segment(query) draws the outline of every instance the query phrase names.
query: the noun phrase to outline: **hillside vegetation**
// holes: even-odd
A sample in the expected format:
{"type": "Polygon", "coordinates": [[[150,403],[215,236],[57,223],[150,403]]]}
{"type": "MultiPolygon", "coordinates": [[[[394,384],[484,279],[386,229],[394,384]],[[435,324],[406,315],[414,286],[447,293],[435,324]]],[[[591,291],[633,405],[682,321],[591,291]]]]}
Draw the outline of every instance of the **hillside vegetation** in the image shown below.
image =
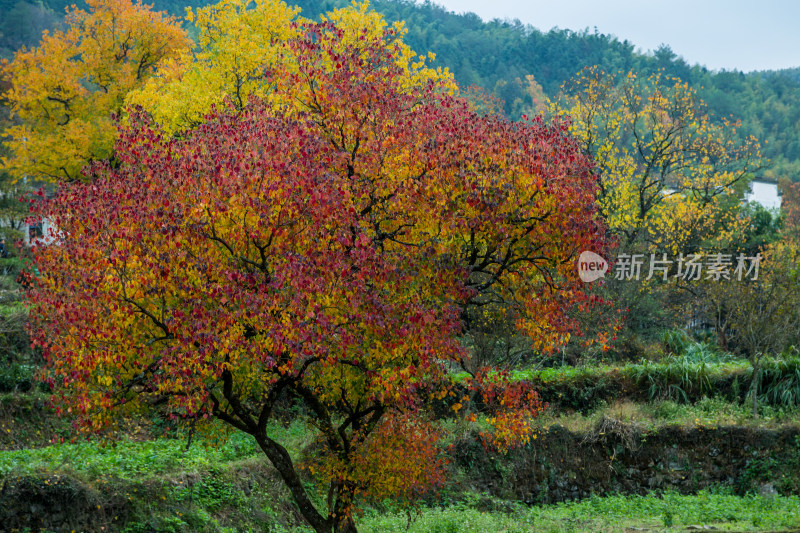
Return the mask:
{"type": "MultiPolygon", "coordinates": [[[[0,158],[0,303],[0,531],[235,532],[267,531],[301,533],[527,531],[800,531],[800,68],[777,72],[712,72],[679,59],[666,45],[649,55],[610,35],[572,30],[541,31],[514,21],[483,22],[476,15],[456,15],[432,4],[381,0],[323,16],[349,0],[299,0],[303,16],[321,23],[291,24],[296,12],[274,0],[228,0],[169,21],[128,0],[87,0],[92,9],[63,19],[64,0],[0,0],[0,57],[16,57],[0,74],[0,158]],[[784,178],[781,210],[742,201],[753,175],[784,178]],[[435,70],[417,61],[407,45],[430,56],[435,70]],[[381,18],[407,24],[401,36],[381,18]],[[50,222],[59,231],[39,247],[50,222]]],[[[180,17],[186,4],[157,0],[154,7],[180,17]]]]}
{"type": "MultiPolygon", "coordinates": [[[[616,36],[583,30],[559,29],[544,31],[517,21],[482,21],[476,14],[457,15],[431,2],[415,3],[409,0],[376,0],[369,5],[390,21],[404,21],[409,32],[405,40],[415,51],[436,53],[435,66],[447,67],[462,86],[477,85],[505,102],[505,112],[514,119],[524,114],[534,114],[541,109],[543,97],[556,97],[561,85],[586,66],[596,65],[607,72],[632,71],[643,77],[661,69],[668,75],[686,80],[707,104],[713,116],[741,120],[740,133],[744,136],[753,135],[762,142],[764,155],[772,161],[771,167],[764,170],[764,176],[800,180],[800,69],[744,73],[737,71],[711,71],[701,66],[689,64],[665,45],[651,54],[638,53],[633,43],[619,40],[616,36]]],[[[10,57],[17,48],[38,44],[42,30],[57,26],[68,3],[62,0],[45,0],[41,3],[9,0],[1,0],[0,5],[0,56],[10,57]]],[[[315,19],[321,13],[351,4],[348,0],[289,0],[288,4],[302,7],[302,15],[315,19]]],[[[185,8],[206,5],[206,1],[153,0],[153,9],[166,11],[180,17],[185,13],[185,8]]]]}

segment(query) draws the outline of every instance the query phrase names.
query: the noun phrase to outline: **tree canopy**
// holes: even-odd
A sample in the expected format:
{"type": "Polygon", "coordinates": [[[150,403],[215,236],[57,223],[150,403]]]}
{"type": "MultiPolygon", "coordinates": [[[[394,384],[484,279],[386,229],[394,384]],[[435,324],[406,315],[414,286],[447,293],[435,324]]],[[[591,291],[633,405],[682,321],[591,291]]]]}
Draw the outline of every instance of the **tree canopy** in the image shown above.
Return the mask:
{"type": "MultiPolygon", "coordinates": [[[[73,410],[87,429],[104,429],[120,411],[158,406],[171,417],[200,424],[215,418],[252,435],[285,481],[305,518],[316,531],[353,531],[352,512],[360,499],[393,497],[409,501],[440,482],[443,467],[430,421],[431,402],[454,390],[450,368],[464,361],[463,316],[471,308],[499,302],[515,311],[517,329],[540,350],[566,340],[575,323],[568,310],[587,302],[573,262],[582,249],[602,250],[604,231],[594,208],[596,185],[590,162],[563,124],[534,121],[516,124],[497,116],[476,114],[468,101],[449,94],[452,84],[443,75],[415,77],[394,28],[370,32],[347,21],[361,12],[356,8],[333,22],[291,24],[286,40],[270,41],[284,60],[265,66],[262,84],[273,92],[251,92],[245,103],[231,90],[225,105],[209,105],[208,114],[181,129],[168,119],[163,127],[142,109],[132,111],[115,147],[116,164],[96,163],[93,182],[65,184],[54,198],[41,204],[39,215],[55,219],[58,244],[34,250],[40,274],[31,293],[33,334],[44,350],[60,407],[73,410]],[[287,451],[268,431],[278,402],[288,397],[298,402],[318,434],[320,450],[309,466],[329,496],[321,509],[312,502],[287,451]]],[[[503,374],[480,367],[461,385],[482,399],[488,410],[488,443],[504,449],[530,437],[529,420],[541,406],[526,382],[508,383],[503,374]]]]}
{"type": "MultiPolygon", "coordinates": [[[[513,119],[537,111],[537,85],[548,97],[555,98],[562,84],[588,65],[596,65],[607,72],[632,71],[643,79],[658,72],[688,83],[707,104],[713,121],[725,118],[742,121],[739,131],[743,139],[753,135],[762,140],[764,154],[773,164],[763,172],[773,178],[786,177],[797,182],[800,172],[800,138],[797,134],[800,114],[800,82],[796,69],[763,72],[711,71],[699,65],[690,65],[665,45],[651,54],[638,53],[632,43],[588,29],[538,29],[518,21],[498,20],[483,22],[474,14],[455,14],[434,3],[405,0],[373,0],[370,5],[391,23],[405,21],[406,34],[404,40],[413,50],[434,52],[436,58],[429,64],[435,68],[447,68],[461,86],[476,85],[504,101],[504,112],[513,119]]],[[[68,2],[61,0],[43,0],[34,4],[23,0],[0,0],[0,56],[9,56],[22,45],[36,46],[43,29],[57,27],[68,2]]],[[[302,16],[314,20],[327,12],[350,5],[350,0],[291,0],[287,5],[302,8],[302,16]]],[[[196,10],[209,3],[203,0],[155,0],[152,7],[182,18],[188,6],[196,10]]],[[[194,23],[185,20],[184,27],[195,36],[194,23]]],[[[77,5],[86,9],[80,0],[77,5]]]]}
{"type": "Polygon", "coordinates": [[[80,180],[82,167],[93,161],[108,159],[111,155],[116,132],[113,115],[120,113],[127,92],[142,84],[154,71],[156,64],[189,46],[189,39],[173,18],[151,11],[139,1],[135,5],[129,0],[88,0],[89,11],[75,8],[68,12],[65,29],[43,34],[41,43],[35,48],[18,50],[4,69],[11,81],[11,87],[6,96],[12,112],[22,122],[7,128],[9,156],[3,159],[3,166],[16,178],[26,177],[51,180],[80,180]]]}
{"type": "Polygon", "coordinates": [[[625,246],[641,241],[673,254],[688,251],[716,232],[735,226],[738,205],[747,182],[763,165],[759,143],[752,137],[742,140],[737,134],[738,124],[723,120],[717,123],[712,120],[705,105],[688,83],[660,74],[642,80],[632,72],[615,76],[593,67],[586,69],[565,85],[562,98],[550,108],[552,113],[571,119],[571,131],[579,139],[587,155],[593,158],[600,178],[599,207],[611,230],[620,236],[625,246]]]}
{"type": "MultiPolygon", "coordinates": [[[[271,106],[294,106],[297,97],[293,89],[303,90],[305,86],[297,68],[296,51],[285,45],[309,20],[299,16],[299,8],[288,7],[282,0],[226,0],[219,3],[187,12],[188,19],[194,22],[199,31],[198,50],[184,54],[160,65],[159,73],[140,88],[131,92],[126,100],[128,104],[143,106],[164,128],[177,129],[199,123],[213,105],[219,105],[228,99],[240,109],[246,104],[250,95],[256,95],[268,101],[271,106]],[[285,75],[280,77],[265,75],[276,70],[283,70],[285,75]]],[[[393,63],[403,68],[403,81],[399,85],[407,88],[434,80],[442,83],[442,89],[454,89],[452,78],[447,72],[426,67],[424,58],[414,53],[402,40],[405,31],[402,24],[395,24],[390,29],[382,16],[363,5],[334,10],[321,18],[328,20],[343,32],[340,45],[344,48],[383,35],[396,47],[393,63]]],[[[334,57],[320,68],[333,69],[342,63],[334,57]]]]}

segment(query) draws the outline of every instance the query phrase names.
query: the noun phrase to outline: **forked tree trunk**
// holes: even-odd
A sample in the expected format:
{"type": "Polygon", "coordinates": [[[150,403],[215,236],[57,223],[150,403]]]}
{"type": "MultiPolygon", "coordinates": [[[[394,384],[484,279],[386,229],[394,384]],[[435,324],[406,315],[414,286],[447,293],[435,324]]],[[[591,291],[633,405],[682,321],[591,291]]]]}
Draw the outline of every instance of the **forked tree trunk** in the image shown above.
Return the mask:
{"type": "Polygon", "coordinates": [[[339,493],[334,507],[337,517],[325,517],[321,515],[310,499],[300,479],[288,453],[282,446],[264,435],[257,435],[256,440],[289,489],[300,512],[316,533],[357,533],[356,525],[351,515],[343,512],[347,502],[353,502],[352,487],[348,487],[347,494],[339,493]]]}

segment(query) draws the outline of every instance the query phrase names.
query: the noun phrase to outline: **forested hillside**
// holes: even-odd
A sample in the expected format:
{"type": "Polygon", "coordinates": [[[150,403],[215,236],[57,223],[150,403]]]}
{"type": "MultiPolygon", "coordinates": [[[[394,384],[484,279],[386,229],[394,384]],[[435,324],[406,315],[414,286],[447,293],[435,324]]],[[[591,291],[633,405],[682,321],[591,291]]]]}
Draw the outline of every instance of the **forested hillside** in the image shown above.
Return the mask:
{"type": "MultiPolygon", "coordinates": [[[[764,72],[710,71],[703,67],[689,65],[666,45],[651,54],[637,53],[633,44],[610,35],[587,31],[557,30],[543,31],[516,21],[494,21],[485,23],[476,14],[456,15],[430,2],[418,4],[408,0],[376,0],[370,4],[390,21],[404,20],[408,31],[405,41],[420,53],[431,51],[437,55],[433,65],[449,68],[462,86],[477,85],[505,101],[505,112],[513,118],[540,110],[544,97],[556,97],[562,84],[585,66],[597,65],[607,72],[633,71],[642,76],[662,70],[668,75],[681,78],[693,85],[716,117],[731,117],[742,121],[741,134],[755,136],[763,143],[763,152],[772,162],[772,166],[764,171],[764,175],[800,181],[800,68],[764,72]]],[[[62,0],[44,0],[40,3],[19,2],[0,0],[0,55],[8,58],[18,47],[37,45],[42,30],[58,25],[68,2],[62,0]]],[[[348,0],[291,0],[301,8],[304,16],[316,19],[320,13],[350,4],[348,0]]],[[[186,6],[206,5],[206,0],[153,0],[154,7],[182,17],[186,6]]]]}
{"type": "MultiPolygon", "coordinates": [[[[516,21],[493,21],[485,24],[476,14],[456,15],[430,2],[419,5],[412,2],[378,0],[371,5],[390,20],[404,20],[409,33],[406,40],[417,51],[433,51],[437,56],[436,65],[449,67],[461,85],[477,84],[504,100],[507,113],[515,117],[535,107],[535,86],[531,85],[529,75],[541,86],[546,96],[555,97],[561,85],[585,66],[596,65],[609,72],[632,70],[643,76],[662,69],[666,74],[684,79],[696,88],[713,113],[718,116],[731,116],[742,121],[742,134],[755,136],[765,143],[764,154],[776,163],[770,174],[800,180],[800,70],[742,74],[738,72],[712,72],[702,67],[689,65],[666,45],[651,55],[638,54],[632,43],[607,35],[587,31],[555,30],[544,32],[516,21]]],[[[307,17],[346,4],[347,0],[298,0],[307,17]]]]}

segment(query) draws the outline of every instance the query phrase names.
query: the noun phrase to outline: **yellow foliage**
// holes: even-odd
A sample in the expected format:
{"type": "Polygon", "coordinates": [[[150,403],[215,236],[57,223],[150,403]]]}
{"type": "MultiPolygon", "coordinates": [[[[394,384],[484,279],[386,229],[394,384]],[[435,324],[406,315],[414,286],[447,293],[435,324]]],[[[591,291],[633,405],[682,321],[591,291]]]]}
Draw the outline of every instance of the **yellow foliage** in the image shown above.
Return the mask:
{"type": "MultiPolygon", "coordinates": [[[[305,109],[307,84],[290,81],[299,73],[297,54],[286,43],[299,35],[308,20],[301,17],[299,8],[289,7],[282,0],[224,0],[219,3],[192,11],[187,9],[187,20],[194,20],[200,33],[197,51],[184,53],[164,63],[157,76],[151,78],[145,86],[131,93],[126,100],[128,104],[141,105],[170,133],[198,124],[211,109],[228,101],[241,109],[252,95],[263,98],[276,108],[305,109]]],[[[355,1],[352,6],[335,10],[324,15],[321,19],[334,23],[337,30],[344,31],[339,47],[357,47],[366,40],[383,38],[387,23],[380,14],[369,9],[368,1],[358,5],[355,1]]],[[[385,43],[387,49],[394,49],[393,59],[407,74],[400,87],[419,86],[431,81],[451,90],[455,89],[453,78],[447,71],[431,69],[425,65],[425,57],[416,54],[401,40],[406,31],[401,23],[396,23],[385,43]]],[[[337,66],[327,59],[323,67],[329,71],[337,66]]]]}
{"type": "Polygon", "coordinates": [[[570,130],[593,156],[600,175],[599,207],[608,225],[627,245],[643,240],[652,248],[677,254],[693,238],[718,230],[737,191],[736,185],[761,165],[759,147],[753,139],[738,140],[735,133],[736,124],[725,121],[713,122],[696,94],[687,83],[658,74],[641,81],[631,72],[619,80],[594,67],[585,70],[567,87],[560,102],[551,104],[550,113],[571,120],[570,130]]]}
{"type": "Polygon", "coordinates": [[[152,74],[157,63],[187,49],[189,40],[173,18],[151,11],[139,2],[132,4],[131,0],[87,0],[89,12],[74,7],[66,16],[66,29],[44,34],[38,48],[18,51],[11,62],[4,65],[4,72],[11,77],[12,88],[7,95],[14,113],[23,123],[7,130],[10,140],[6,144],[13,154],[1,162],[17,179],[26,176],[51,180],[79,180],[81,169],[89,162],[110,158],[116,131],[113,115],[121,112],[124,98],[131,89],[141,86],[152,74]]]}

